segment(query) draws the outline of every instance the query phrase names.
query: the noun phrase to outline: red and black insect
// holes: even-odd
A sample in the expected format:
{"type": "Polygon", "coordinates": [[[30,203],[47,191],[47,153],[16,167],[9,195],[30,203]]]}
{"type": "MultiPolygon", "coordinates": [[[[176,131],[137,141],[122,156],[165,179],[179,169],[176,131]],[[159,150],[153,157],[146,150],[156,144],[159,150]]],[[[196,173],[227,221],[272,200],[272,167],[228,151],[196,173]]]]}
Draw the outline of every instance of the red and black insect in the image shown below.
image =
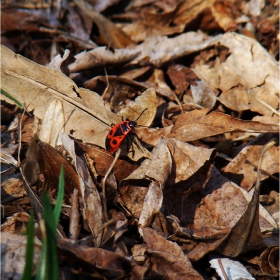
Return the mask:
{"type": "Polygon", "coordinates": [[[126,137],[127,136],[131,133],[132,129],[137,125],[137,121],[147,109],[146,107],[135,121],[131,121],[128,119],[117,124],[113,126],[107,135],[105,143],[106,147],[107,150],[112,153],[116,152],[119,147],[126,137]]]}

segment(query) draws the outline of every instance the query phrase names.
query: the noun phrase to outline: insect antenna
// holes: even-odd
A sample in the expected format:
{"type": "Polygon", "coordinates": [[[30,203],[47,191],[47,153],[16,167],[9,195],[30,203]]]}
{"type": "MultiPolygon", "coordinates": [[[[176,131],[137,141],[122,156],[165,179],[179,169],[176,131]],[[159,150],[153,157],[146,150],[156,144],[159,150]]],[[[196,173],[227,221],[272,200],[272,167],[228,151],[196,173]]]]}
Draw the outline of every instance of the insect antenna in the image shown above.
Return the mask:
{"type": "Polygon", "coordinates": [[[148,108],[145,108],[138,117],[135,121],[136,123],[137,121],[148,108]]]}

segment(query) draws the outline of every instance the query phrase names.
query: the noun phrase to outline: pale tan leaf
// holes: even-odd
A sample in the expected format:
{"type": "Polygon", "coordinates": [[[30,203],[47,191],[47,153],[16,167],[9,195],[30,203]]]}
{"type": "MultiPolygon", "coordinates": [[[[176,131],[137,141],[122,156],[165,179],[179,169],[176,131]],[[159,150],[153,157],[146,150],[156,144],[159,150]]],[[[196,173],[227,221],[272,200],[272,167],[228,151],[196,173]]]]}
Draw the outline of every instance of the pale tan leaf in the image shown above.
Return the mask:
{"type": "Polygon", "coordinates": [[[150,126],[152,123],[154,119],[156,112],[157,109],[156,104],[156,94],[155,90],[153,88],[149,89],[148,89],[135,99],[135,101],[131,101],[126,107],[119,112],[119,114],[133,121],[137,119],[144,110],[146,111],[142,115],[137,122],[137,125],[142,126],[150,126]]]}
{"type": "Polygon", "coordinates": [[[65,118],[64,117],[62,103],[59,99],[52,99],[48,106],[44,117],[39,135],[40,140],[51,145],[51,146],[56,147],[57,145],[61,145],[61,142],[59,138],[59,133],[64,131],[65,118]]]}
{"type": "Polygon", "coordinates": [[[278,84],[279,78],[279,69],[277,63],[263,47],[255,40],[239,34],[233,33],[225,33],[227,34],[217,36],[213,44],[219,43],[229,49],[231,54],[226,61],[220,64],[216,64],[211,70],[207,65],[197,66],[194,70],[200,79],[204,80],[209,87],[213,89],[218,89],[222,91],[219,100],[228,107],[236,111],[249,110],[257,112],[263,115],[271,115],[271,111],[257,100],[261,99],[277,110],[279,99],[279,88],[278,84]]]}
{"type": "MultiPolygon", "coordinates": [[[[82,88],[78,88],[74,82],[63,74],[52,69],[37,64],[19,55],[15,55],[12,51],[3,46],[1,49],[2,55],[1,66],[2,88],[3,89],[25,105],[28,111],[34,110],[34,115],[40,119],[44,118],[48,105],[55,99],[59,99],[62,103],[62,110],[61,114],[65,120],[63,128],[66,133],[78,139],[82,139],[83,141],[95,144],[105,148],[105,140],[108,133],[111,128],[111,124],[116,124],[122,121],[122,117],[118,116],[107,110],[101,97],[94,92],[82,88]]],[[[137,160],[145,155],[148,156],[148,152],[143,148],[144,154],[138,148],[133,160],[137,160]]],[[[1,97],[10,102],[10,100],[1,95],[1,97]]],[[[63,129],[59,126],[55,130],[63,129]]]]}
{"type": "MultiPolygon", "coordinates": [[[[223,173],[225,176],[238,185],[248,191],[253,187],[256,182],[257,178],[257,172],[256,168],[260,159],[260,155],[264,145],[274,136],[271,135],[261,135],[255,139],[247,144],[233,160],[224,168],[223,173]]],[[[260,179],[263,180],[268,178],[268,174],[273,174],[279,172],[279,146],[274,146],[267,150],[263,157],[262,167],[260,173],[260,179]]]]}

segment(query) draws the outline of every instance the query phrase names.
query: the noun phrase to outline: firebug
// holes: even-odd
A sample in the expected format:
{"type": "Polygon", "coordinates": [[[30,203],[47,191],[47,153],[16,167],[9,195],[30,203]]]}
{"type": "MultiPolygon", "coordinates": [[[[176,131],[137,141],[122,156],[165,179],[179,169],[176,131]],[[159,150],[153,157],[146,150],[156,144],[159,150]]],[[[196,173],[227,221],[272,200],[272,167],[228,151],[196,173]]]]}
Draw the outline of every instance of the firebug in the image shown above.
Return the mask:
{"type": "Polygon", "coordinates": [[[110,153],[115,153],[120,146],[121,144],[124,140],[131,132],[136,125],[137,125],[137,121],[147,109],[146,107],[135,121],[131,121],[128,119],[117,124],[113,126],[107,135],[105,142],[106,148],[110,153]]]}

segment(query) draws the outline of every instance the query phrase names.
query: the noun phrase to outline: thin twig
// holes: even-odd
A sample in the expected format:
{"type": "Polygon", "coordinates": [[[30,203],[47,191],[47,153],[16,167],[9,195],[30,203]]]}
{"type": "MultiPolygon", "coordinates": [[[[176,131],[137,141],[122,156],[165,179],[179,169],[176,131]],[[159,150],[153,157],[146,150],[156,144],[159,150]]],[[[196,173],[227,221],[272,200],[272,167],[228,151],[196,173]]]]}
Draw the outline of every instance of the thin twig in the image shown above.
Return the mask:
{"type": "Polygon", "coordinates": [[[20,159],[21,143],[21,139],[22,139],[21,135],[23,118],[25,114],[26,110],[24,108],[24,110],[21,117],[19,125],[19,139],[18,154],[18,166],[20,166],[20,159]]]}
{"type": "Polygon", "coordinates": [[[104,177],[102,184],[102,189],[103,205],[104,215],[105,221],[108,221],[107,205],[106,196],[106,181],[114,166],[120,155],[121,151],[121,149],[119,148],[116,153],[114,160],[108,170],[105,176],[104,177]]]}
{"type": "Polygon", "coordinates": [[[229,279],[225,271],[222,263],[220,257],[218,260],[218,263],[220,267],[223,274],[225,280],[229,280],[229,279]]]}
{"type": "Polygon", "coordinates": [[[280,114],[277,110],[267,103],[260,99],[256,97],[257,102],[258,101],[263,105],[273,112],[275,114],[279,116],[280,116],[280,114]]]}
{"type": "Polygon", "coordinates": [[[79,218],[80,218],[78,202],[78,190],[75,188],[74,187],[73,193],[71,197],[71,212],[70,217],[69,234],[69,238],[72,239],[77,239],[79,234],[79,218]]]}
{"type": "Polygon", "coordinates": [[[105,74],[107,85],[102,95],[102,97],[103,99],[106,94],[109,88],[110,83],[109,85],[109,79],[107,73],[106,68],[104,68],[105,74]]]}
{"type": "Polygon", "coordinates": [[[96,234],[88,236],[79,240],[79,242],[83,242],[86,241],[91,240],[98,237],[99,233],[105,229],[105,228],[114,223],[120,220],[125,220],[124,214],[121,212],[119,212],[118,215],[117,215],[113,218],[104,224],[99,228],[97,230],[96,234]]]}

